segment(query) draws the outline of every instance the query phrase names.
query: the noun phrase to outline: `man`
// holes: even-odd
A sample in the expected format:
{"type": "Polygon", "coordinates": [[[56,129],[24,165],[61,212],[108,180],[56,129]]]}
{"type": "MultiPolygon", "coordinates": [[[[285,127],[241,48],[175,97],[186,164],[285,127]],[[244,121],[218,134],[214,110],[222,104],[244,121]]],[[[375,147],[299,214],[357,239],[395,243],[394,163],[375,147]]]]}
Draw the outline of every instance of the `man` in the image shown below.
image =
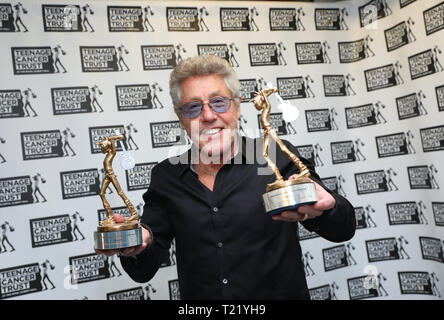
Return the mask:
{"type": "MultiPolygon", "coordinates": [[[[170,94],[181,125],[187,132],[193,142],[192,148],[183,155],[165,160],[152,169],[151,184],[143,197],[145,204],[142,218],[143,232],[143,245],[122,250],[96,251],[110,255],[120,253],[122,266],[132,279],[138,282],[147,282],[154,276],[162,262],[167,258],[171,241],[175,237],[178,277],[182,299],[309,299],[300,245],[298,239],[298,221],[307,229],[316,232],[328,240],[339,242],[349,240],[354,234],[356,225],[353,206],[344,198],[327,190],[323,186],[311,163],[301,158],[310,170],[312,179],[316,184],[319,200],[316,204],[300,206],[297,210],[284,212],[271,216],[266,214],[262,199],[267,184],[275,180],[262,155],[263,140],[241,137],[237,133],[237,126],[240,115],[240,86],[238,78],[228,62],[214,56],[200,56],[182,61],[173,71],[170,78],[170,94]]],[[[282,151],[274,145],[269,154],[286,180],[299,170],[282,151]]],[[[300,156],[295,147],[284,140],[285,145],[294,153],[300,156]]],[[[120,215],[114,215],[117,221],[124,221],[120,215]]]]}

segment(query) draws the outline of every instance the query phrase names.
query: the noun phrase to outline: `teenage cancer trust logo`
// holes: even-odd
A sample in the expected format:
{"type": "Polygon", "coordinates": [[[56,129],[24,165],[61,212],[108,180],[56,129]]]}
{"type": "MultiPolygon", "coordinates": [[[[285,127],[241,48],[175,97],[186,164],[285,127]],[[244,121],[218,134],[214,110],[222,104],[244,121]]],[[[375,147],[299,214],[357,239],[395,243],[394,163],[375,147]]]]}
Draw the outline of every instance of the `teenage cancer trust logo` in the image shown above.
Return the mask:
{"type": "Polygon", "coordinates": [[[426,50],[411,56],[408,59],[410,71],[411,79],[413,80],[436,73],[443,71],[444,69],[440,62],[439,57],[442,53],[441,49],[437,45],[434,48],[426,50]]]}
{"type": "Polygon", "coordinates": [[[315,22],[316,30],[348,30],[349,28],[346,22],[344,17],[349,15],[346,8],[316,8],[315,11],[315,22]]]}
{"type": "Polygon", "coordinates": [[[305,12],[304,12],[302,7],[296,8],[270,8],[269,14],[270,28],[271,31],[305,31],[305,27],[302,24],[300,16],[305,16],[305,12]]]}
{"type": "Polygon", "coordinates": [[[33,183],[30,175],[26,176],[10,177],[0,179],[0,207],[4,207],[34,203],[33,192],[33,183]]]}
{"type": "Polygon", "coordinates": [[[403,76],[402,78],[400,71],[402,66],[398,60],[394,63],[370,69],[364,71],[366,82],[367,90],[368,92],[372,91],[391,87],[404,84],[403,76]]]}
{"type": "Polygon", "coordinates": [[[147,71],[154,70],[172,69],[183,59],[182,54],[187,52],[180,43],[176,45],[172,44],[160,45],[151,45],[141,46],[143,69],[147,71]]]}
{"type": "Polygon", "coordinates": [[[253,43],[248,44],[249,49],[250,61],[250,65],[252,66],[287,65],[287,63],[283,55],[283,51],[286,51],[286,48],[282,41],[278,43],[253,43]]]}
{"type": "Polygon", "coordinates": [[[28,14],[28,10],[19,2],[17,4],[13,5],[9,3],[4,3],[0,4],[0,32],[27,32],[29,31],[23,21],[22,16],[28,14]]]}
{"type": "Polygon", "coordinates": [[[152,147],[155,148],[165,147],[177,145],[185,145],[189,143],[188,137],[185,131],[180,128],[179,121],[167,121],[169,122],[164,122],[150,123],[150,127],[152,147]]]}
{"type": "Polygon", "coordinates": [[[137,287],[133,288],[123,290],[107,293],[107,300],[145,300],[144,291],[142,287],[137,287]]]}
{"type": "Polygon", "coordinates": [[[355,178],[357,194],[360,195],[371,193],[384,192],[391,191],[395,191],[399,190],[399,189],[393,180],[393,176],[395,176],[398,174],[391,168],[385,170],[378,170],[366,172],[355,173],[355,178]]]}
{"type": "Polygon", "coordinates": [[[435,293],[437,289],[436,284],[436,276],[433,272],[432,274],[424,271],[406,271],[404,272],[398,272],[398,277],[401,293],[402,294],[412,294],[435,295],[439,295],[435,293]]]}
{"type": "Polygon", "coordinates": [[[149,6],[108,6],[108,26],[110,32],[153,32],[155,31],[153,27],[150,22],[150,17],[154,15],[153,9],[149,6]]]}
{"type": "Polygon", "coordinates": [[[86,86],[55,88],[51,88],[52,101],[53,111],[54,115],[62,115],[82,113],[105,112],[99,102],[98,95],[103,95],[103,91],[96,85],[90,87],[86,86]]]}
{"type": "Polygon", "coordinates": [[[432,202],[432,207],[435,223],[436,226],[444,226],[444,202],[432,202]]]}
{"type": "Polygon", "coordinates": [[[0,90],[0,118],[28,117],[30,117],[32,111],[32,117],[37,117],[38,115],[34,108],[33,108],[31,104],[32,100],[37,98],[37,94],[29,87],[23,90],[18,89],[4,90],[0,90]]]}
{"type": "Polygon", "coordinates": [[[179,283],[178,279],[168,280],[169,294],[170,300],[180,300],[180,292],[179,283]]]}
{"type": "Polygon", "coordinates": [[[422,256],[423,259],[428,260],[436,261],[442,263],[444,263],[444,239],[442,242],[442,246],[441,244],[441,240],[437,238],[427,237],[419,237],[420,244],[421,248],[422,256]]]}
{"type": "Polygon", "coordinates": [[[11,53],[12,57],[13,69],[15,75],[38,74],[60,73],[62,70],[65,74],[67,71],[60,58],[60,56],[66,55],[65,50],[59,45],[52,47],[48,46],[36,47],[11,47],[11,53]]]}
{"type": "Polygon", "coordinates": [[[62,189],[62,195],[63,199],[68,199],[81,197],[98,195],[100,190],[100,179],[99,173],[97,169],[93,168],[94,169],[87,169],[72,171],[60,172],[61,183],[62,189]]]}
{"type": "Polygon", "coordinates": [[[332,49],[326,40],[322,42],[311,42],[295,43],[297,62],[299,64],[306,64],[327,63],[332,63],[327,50],[332,49]]]}
{"type": "Polygon", "coordinates": [[[109,258],[104,255],[98,255],[94,253],[77,256],[69,257],[69,261],[71,277],[71,284],[77,284],[104,279],[110,277],[109,265],[109,258]]]}
{"type": "Polygon", "coordinates": [[[31,219],[30,223],[32,246],[33,248],[50,245],[73,241],[71,221],[68,213],[63,215],[54,216],[48,217],[43,217],[35,219],[31,219]]]}
{"type": "Polygon", "coordinates": [[[427,220],[423,210],[426,208],[422,200],[418,201],[420,202],[410,201],[391,203],[386,204],[388,216],[389,224],[392,225],[415,224],[428,224],[428,220],[427,220]]]}
{"type": "MultiPolygon", "coordinates": [[[[111,136],[115,135],[115,131],[121,132],[125,132],[125,129],[123,125],[110,125],[112,126],[90,127],[89,129],[90,143],[91,153],[94,154],[99,154],[102,152],[98,143],[105,137],[111,136]]],[[[116,144],[116,149],[118,152],[122,152],[122,148],[120,144],[116,144]]]]}
{"type": "Polygon", "coordinates": [[[304,76],[291,77],[279,78],[276,79],[279,95],[285,100],[293,99],[306,98],[314,98],[315,96],[310,86],[314,82],[310,75],[304,76]]]}
{"type": "Polygon", "coordinates": [[[75,134],[67,127],[64,131],[57,130],[26,132],[22,132],[21,136],[23,160],[30,160],[51,158],[69,156],[75,156],[76,154],[69,143],[71,138],[75,138],[75,134]]]}
{"type": "Polygon", "coordinates": [[[442,2],[428,9],[423,12],[425,27],[426,32],[427,36],[431,35],[431,34],[441,30],[444,28],[444,21],[443,16],[444,6],[444,2],[442,2]]]}
{"type": "Polygon", "coordinates": [[[439,111],[444,111],[444,85],[440,85],[442,86],[435,87],[436,96],[438,108],[439,111]]]}
{"type": "Polygon", "coordinates": [[[81,62],[82,68],[82,72],[113,72],[126,71],[126,72],[130,70],[128,66],[125,61],[124,57],[130,53],[126,47],[122,44],[118,46],[81,46],[80,49],[81,62]]]}
{"type": "Polygon", "coordinates": [[[412,154],[417,153],[412,143],[413,135],[409,129],[407,132],[403,132],[390,134],[382,136],[377,136],[375,137],[378,155],[379,158],[389,157],[394,156],[412,154]]]}
{"type": "Polygon", "coordinates": [[[355,41],[345,42],[338,42],[339,53],[339,57],[340,63],[350,63],[357,62],[370,57],[374,57],[375,53],[372,50],[369,45],[370,42],[373,42],[373,38],[368,35],[366,37],[355,41]]]}
{"type": "Polygon", "coordinates": [[[420,133],[423,151],[424,152],[428,152],[439,151],[444,150],[444,125],[439,126],[424,128],[420,129],[420,133]]]}
{"type": "Polygon", "coordinates": [[[360,276],[348,279],[347,278],[347,282],[350,300],[356,300],[372,298],[383,296],[388,296],[387,292],[382,285],[382,281],[387,281],[387,278],[381,273],[364,276],[360,276]]]}
{"type": "Polygon", "coordinates": [[[333,247],[323,249],[322,252],[323,253],[324,269],[326,272],[345,267],[358,264],[357,263],[352,255],[352,250],[356,249],[351,242],[333,247]]]}
{"type": "Polygon", "coordinates": [[[60,130],[51,130],[49,131],[22,132],[21,137],[23,157],[24,160],[39,159],[57,157],[63,156],[62,145],[62,136],[60,130]]]}
{"type": "Polygon", "coordinates": [[[412,31],[412,27],[415,23],[410,16],[407,20],[403,21],[392,27],[384,31],[386,41],[387,51],[389,52],[397,49],[412,42],[416,41],[416,38],[412,31]]]}
{"type": "Polygon", "coordinates": [[[396,237],[377,239],[367,240],[365,241],[366,245],[368,260],[370,262],[375,262],[391,260],[406,259],[410,259],[410,257],[406,251],[404,245],[409,243],[403,236],[399,236],[401,237],[395,238],[396,237]]]}
{"type": "Polygon", "coordinates": [[[118,111],[122,111],[143,110],[150,109],[163,108],[163,104],[159,100],[157,93],[163,91],[163,90],[156,81],[154,84],[148,84],[120,85],[115,87],[116,95],[116,99],[118,111]]]}
{"type": "Polygon", "coordinates": [[[94,12],[88,4],[83,6],[75,5],[67,5],[52,4],[48,5],[42,5],[42,10],[44,30],[46,32],[95,32],[89,21],[89,16],[94,14],[94,12]]]}
{"type": "Polygon", "coordinates": [[[38,263],[32,263],[32,264],[17,266],[0,270],[0,299],[10,298],[13,297],[32,293],[42,291],[42,281],[41,270],[38,263]]]}
{"type": "Polygon", "coordinates": [[[156,161],[151,163],[140,163],[136,164],[134,168],[126,171],[126,179],[127,183],[128,191],[143,190],[147,189],[150,184],[151,178],[151,174],[152,170],[157,163],[156,161]]]}
{"type": "Polygon", "coordinates": [[[208,16],[209,14],[208,10],[204,7],[166,7],[167,26],[169,32],[176,31],[209,31],[208,26],[206,25],[204,17],[208,16]]]}

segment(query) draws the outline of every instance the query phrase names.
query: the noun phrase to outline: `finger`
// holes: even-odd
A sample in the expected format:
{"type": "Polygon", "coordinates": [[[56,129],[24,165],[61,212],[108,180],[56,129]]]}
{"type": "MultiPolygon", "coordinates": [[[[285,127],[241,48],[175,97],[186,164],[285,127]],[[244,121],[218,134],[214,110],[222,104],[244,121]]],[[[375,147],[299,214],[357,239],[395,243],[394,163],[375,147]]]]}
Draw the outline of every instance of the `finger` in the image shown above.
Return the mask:
{"type": "Polygon", "coordinates": [[[314,217],[321,215],[323,211],[321,210],[316,210],[314,207],[314,205],[303,205],[305,206],[300,206],[298,209],[298,213],[300,213],[302,215],[308,215],[308,216],[313,218],[314,217]]]}
{"type": "Polygon", "coordinates": [[[309,216],[305,214],[303,215],[299,215],[295,216],[295,215],[284,216],[280,216],[276,219],[274,220],[278,220],[288,222],[301,222],[307,220],[309,216]]]}
{"type": "Polygon", "coordinates": [[[120,250],[119,253],[120,255],[125,256],[129,256],[133,255],[134,250],[135,251],[133,247],[128,247],[130,248],[125,248],[120,250]]]}
{"type": "Polygon", "coordinates": [[[111,256],[117,254],[121,253],[120,252],[119,250],[103,250],[95,249],[95,252],[99,255],[104,254],[102,255],[111,256]]]}
{"type": "Polygon", "coordinates": [[[319,211],[325,211],[333,208],[335,204],[335,202],[334,198],[330,199],[327,199],[323,198],[325,199],[320,199],[314,204],[313,205],[313,209],[319,211]]]}
{"type": "Polygon", "coordinates": [[[102,250],[95,249],[96,254],[99,255],[104,254],[106,253],[102,250]]]}
{"type": "Polygon", "coordinates": [[[277,221],[292,222],[294,222],[286,218],[284,218],[280,215],[273,215],[272,218],[273,220],[277,221]]]}
{"type": "Polygon", "coordinates": [[[133,256],[138,254],[144,250],[146,246],[147,245],[143,244],[142,245],[131,247],[120,250],[120,255],[127,256],[133,256]]]}
{"type": "Polygon", "coordinates": [[[113,216],[115,222],[117,223],[121,223],[125,221],[124,217],[122,215],[114,213],[113,216]]]}
{"type": "Polygon", "coordinates": [[[303,221],[308,218],[303,214],[298,213],[300,212],[294,211],[284,211],[279,214],[275,215],[272,217],[274,220],[278,220],[282,221],[291,222],[303,221]]]}
{"type": "Polygon", "coordinates": [[[289,221],[297,221],[302,218],[299,214],[298,212],[294,211],[284,211],[281,213],[281,217],[288,220],[289,221]]]}

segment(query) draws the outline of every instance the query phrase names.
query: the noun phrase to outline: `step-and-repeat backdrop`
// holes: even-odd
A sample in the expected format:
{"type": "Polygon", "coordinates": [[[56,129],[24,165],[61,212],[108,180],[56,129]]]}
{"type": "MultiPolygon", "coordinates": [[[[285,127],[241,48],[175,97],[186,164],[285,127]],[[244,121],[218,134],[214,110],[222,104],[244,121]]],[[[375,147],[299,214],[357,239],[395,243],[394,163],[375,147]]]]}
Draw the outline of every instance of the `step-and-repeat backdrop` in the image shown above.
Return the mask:
{"type": "MultiPolygon", "coordinates": [[[[292,142],[305,157],[313,161],[325,184],[348,198],[356,208],[357,232],[352,240],[342,243],[331,243],[300,227],[300,236],[306,274],[312,299],[442,299],[444,294],[444,168],[442,164],[444,145],[444,74],[443,70],[444,2],[436,0],[381,0],[326,3],[296,2],[80,1],[21,0],[0,4],[0,236],[0,299],[179,299],[180,295],[177,278],[174,243],[170,255],[152,280],[144,284],[135,283],[124,272],[118,259],[95,255],[93,248],[93,232],[105,214],[98,194],[103,175],[103,156],[96,142],[117,130],[126,134],[126,147],[136,160],[136,167],[128,172],[120,168],[117,156],[114,167],[125,193],[141,213],[143,193],[149,184],[151,170],[159,161],[189,148],[189,141],[181,130],[172,108],[168,85],[170,70],[182,59],[200,54],[215,54],[227,59],[239,74],[244,101],[241,105],[240,133],[252,137],[260,135],[258,113],[248,100],[269,81],[278,87],[280,96],[298,108],[299,116],[295,121],[286,122],[281,109],[274,105],[270,120],[281,137],[292,142]]],[[[110,188],[106,194],[115,212],[128,213],[116,191],[110,188]]]]}

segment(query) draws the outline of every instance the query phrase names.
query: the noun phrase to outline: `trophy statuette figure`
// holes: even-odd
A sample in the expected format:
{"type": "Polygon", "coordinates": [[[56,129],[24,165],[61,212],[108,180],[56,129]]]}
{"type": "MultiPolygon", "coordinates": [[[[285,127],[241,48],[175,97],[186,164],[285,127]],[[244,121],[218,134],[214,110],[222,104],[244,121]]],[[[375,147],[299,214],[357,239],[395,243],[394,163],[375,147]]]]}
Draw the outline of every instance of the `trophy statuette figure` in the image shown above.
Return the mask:
{"type": "Polygon", "coordinates": [[[264,142],[263,155],[268,165],[271,169],[276,177],[276,181],[267,185],[266,191],[263,195],[264,204],[267,213],[271,215],[278,214],[286,210],[295,210],[299,205],[314,204],[318,199],[315,184],[309,179],[310,173],[304,163],[293,153],[289,150],[285,144],[281,141],[276,132],[272,127],[269,121],[271,106],[268,100],[268,96],[279,91],[274,87],[268,87],[256,93],[254,97],[251,101],[257,110],[261,112],[261,124],[264,131],[264,142]],[[270,141],[270,137],[274,139],[279,147],[299,169],[299,173],[291,180],[284,180],[276,165],[268,156],[268,150],[270,141]]]}
{"type": "MultiPolygon", "coordinates": [[[[106,154],[103,164],[104,165],[105,175],[100,191],[100,196],[102,200],[103,206],[107,214],[107,218],[100,222],[96,232],[94,232],[94,239],[95,249],[103,250],[114,249],[120,249],[140,245],[142,242],[142,231],[138,221],[138,214],[134,207],[122,190],[112,167],[112,162],[116,153],[115,140],[124,140],[124,134],[117,134],[114,136],[106,137],[99,142],[102,153],[106,154]],[[114,186],[119,196],[121,197],[131,214],[130,217],[125,218],[124,222],[118,223],[114,220],[112,210],[105,196],[105,193],[110,183],[114,186]]],[[[122,149],[125,150],[122,144],[122,149]]]]}

